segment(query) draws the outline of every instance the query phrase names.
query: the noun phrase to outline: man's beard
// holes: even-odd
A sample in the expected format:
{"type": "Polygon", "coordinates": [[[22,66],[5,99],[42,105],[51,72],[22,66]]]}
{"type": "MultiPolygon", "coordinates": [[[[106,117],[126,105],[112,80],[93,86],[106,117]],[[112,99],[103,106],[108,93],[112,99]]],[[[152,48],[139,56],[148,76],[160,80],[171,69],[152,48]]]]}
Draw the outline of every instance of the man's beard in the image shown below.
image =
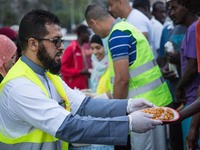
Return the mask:
{"type": "Polygon", "coordinates": [[[37,57],[42,64],[45,69],[49,71],[53,74],[59,74],[59,73],[61,66],[61,62],[57,63],[56,63],[54,59],[56,56],[55,54],[54,58],[51,58],[47,52],[43,44],[41,43],[39,46],[39,51],[38,49],[37,57]]]}

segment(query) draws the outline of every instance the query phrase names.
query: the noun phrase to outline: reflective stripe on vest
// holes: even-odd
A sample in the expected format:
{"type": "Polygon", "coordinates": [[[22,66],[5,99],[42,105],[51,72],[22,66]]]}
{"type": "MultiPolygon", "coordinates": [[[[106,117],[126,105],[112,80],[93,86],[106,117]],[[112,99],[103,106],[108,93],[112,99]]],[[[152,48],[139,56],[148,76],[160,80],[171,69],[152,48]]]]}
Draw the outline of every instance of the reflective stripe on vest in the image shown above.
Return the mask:
{"type": "Polygon", "coordinates": [[[47,72],[46,76],[47,74],[47,76],[52,82],[56,88],[56,89],[60,96],[64,101],[65,102],[65,106],[66,110],[70,111],[70,104],[65,91],[64,87],[63,87],[61,78],[59,76],[51,74],[50,72],[47,72]]]}
{"type": "MultiPolygon", "coordinates": [[[[20,142],[20,144],[9,144],[1,143],[0,141],[0,149],[3,150],[59,150],[63,149],[61,147],[61,141],[57,141],[59,140],[52,142],[48,142],[47,144],[47,142],[42,144],[42,147],[41,144],[35,143],[27,143],[29,142],[23,143],[23,146],[20,142]]],[[[67,150],[66,148],[65,150],[67,150]]]]}
{"type": "Polygon", "coordinates": [[[152,60],[138,67],[133,69],[134,70],[130,70],[130,73],[129,71],[130,74],[131,79],[132,78],[137,76],[150,69],[156,66],[157,64],[155,60],[155,59],[152,60]]]}
{"type": "MultiPolygon", "coordinates": [[[[39,150],[46,150],[47,147],[48,149],[49,150],[55,150],[55,148],[59,150],[61,150],[61,142],[56,138],[38,129],[35,129],[35,130],[21,137],[13,139],[11,138],[6,137],[2,134],[0,132],[0,147],[6,147],[6,149],[11,149],[14,147],[20,149],[18,150],[24,149],[24,146],[26,146],[26,149],[32,149],[36,150],[38,146],[39,150]]],[[[20,77],[26,77],[38,86],[40,87],[47,97],[49,97],[49,95],[46,89],[39,78],[32,69],[19,59],[16,63],[10,70],[2,82],[0,86],[0,91],[1,91],[4,85],[11,80],[20,77]]],[[[70,104],[67,98],[65,90],[62,84],[62,81],[59,76],[51,74],[52,73],[47,72],[47,77],[51,80],[55,87],[61,97],[66,102],[67,110],[70,110],[69,107],[70,104]]]]}
{"type": "Polygon", "coordinates": [[[128,97],[134,97],[138,95],[140,95],[149,91],[156,88],[157,87],[163,84],[165,81],[163,77],[162,77],[160,78],[159,78],[149,83],[134,89],[129,92],[128,97]]]}
{"type": "MultiPolygon", "coordinates": [[[[130,70],[129,73],[131,78],[135,77],[152,68],[156,66],[157,64],[157,63],[153,58],[153,60],[146,63],[136,68],[133,69],[135,70],[130,70]]],[[[114,77],[111,77],[111,83],[114,83],[114,77]]]]}
{"type": "MultiPolygon", "coordinates": [[[[153,53],[149,46],[147,41],[143,35],[134,27],[128,23],[123,20],[114,25],[111,32],[110,31],[109,39],[110,41],[110,35],[116,30],[125,31],[131,35],[132,36],[133,36],[136,41],[136,59],[133,64],[129,67],[129,75],[130,77],[129,82],[129,86],[128,97],[126,98],[144,98],[150,101],[156,105],[159,106],[163,106],[167,105],[172,102],[172,97],[167,85],[163,78],[159,67],[156,62],[154,58],[153,53]]],[[[110,80],[110,90],[112,95],[113,93],[114,82],[115,76],[113,62],[110,51],[108,52],[109,56],[110,80]]]]}
{"type": "Polygon", "coordinates": [[[0,142],[7,144],[17,144],[22,143],[26,141],[28,143],[36,143],[45,142],[43,143],[48,142],[46,143],[58,141],[58,139],[50,135],[46,136],[48,135],[44,132],[41,132],[41,130],[37,129],[32,132],[29,132],[31,133],[25,135],[18,138],[10,138],[3,136],[0,132],[0,142]]]}
{"type": "MultiPolygon", "coordinates": [[[[129,91],[128,96],[129,97],[134,97],[138,95],[142,94],[151,90],[161,85],[166,81],[164,79],[161,75],[161,77],[148,83],[144,85],[129,91]]],[[[136,77],[137,76],[141,74],[149,69],[150,69],[156,66],[157,64],[155,60],[153,60],[149,62],[138,67],[133,70],[130,71],[130,78],[136,77]]],[[[112,84],[114,84],[114,77],[112,77],[111,80],[112,84]]]]}
{"type": "Polygon", "coordinates": [[[107,92],[108,91],[109,91],[110,86],[109,88],[110,78],[109,69],[107,69],[100,79],[97,87],[96,93],[99,94],[103,94],[107,92]]]}

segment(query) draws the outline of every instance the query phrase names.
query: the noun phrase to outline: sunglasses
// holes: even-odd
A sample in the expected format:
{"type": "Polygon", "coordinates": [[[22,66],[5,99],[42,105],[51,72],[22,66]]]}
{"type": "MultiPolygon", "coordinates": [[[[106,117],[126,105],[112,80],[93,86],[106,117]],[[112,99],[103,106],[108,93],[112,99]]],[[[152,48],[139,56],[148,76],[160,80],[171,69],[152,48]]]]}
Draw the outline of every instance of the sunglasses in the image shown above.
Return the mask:
{"type": "Polygon", "coordinates": [[[62,43],[63,45],[64,39],[60,38],[55,38],[47,39],[43,38],[45,39],[39,39],[35,38],[38,40],[46,40],[51,42],[54,43],[55,47],[57,48],[61,47],[62,43]]]}

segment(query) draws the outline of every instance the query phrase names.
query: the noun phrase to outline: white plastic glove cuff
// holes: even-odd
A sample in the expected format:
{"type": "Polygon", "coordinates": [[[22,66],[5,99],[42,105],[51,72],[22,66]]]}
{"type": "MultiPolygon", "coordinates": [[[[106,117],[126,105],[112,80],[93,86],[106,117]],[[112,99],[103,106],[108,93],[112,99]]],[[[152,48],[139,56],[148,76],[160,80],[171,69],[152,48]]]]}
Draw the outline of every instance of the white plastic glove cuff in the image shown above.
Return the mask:
{"type": "Polygon", "coordinates": [[[127,113],[130,114],[132,112],[146,108],[150,107],[154,107],[156,105],[152,105],[154,104],[142,98],[133,98],[135,99],[129,98],[127,106],[127,113]]]}
{"type": "Polygon", "coordinates": [[[128,114],[129,120],[129,130],[132,131],[132,117],[129,115],[128,114]]]}

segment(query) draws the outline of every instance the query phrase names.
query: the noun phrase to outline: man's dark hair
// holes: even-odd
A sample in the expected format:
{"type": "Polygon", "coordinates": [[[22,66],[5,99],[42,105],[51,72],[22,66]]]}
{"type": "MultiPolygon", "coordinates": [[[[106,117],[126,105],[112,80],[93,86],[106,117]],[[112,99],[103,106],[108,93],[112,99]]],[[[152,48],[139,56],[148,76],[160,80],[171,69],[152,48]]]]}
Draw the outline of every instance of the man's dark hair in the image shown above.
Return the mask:
{"type": "Polygon", "coordinates": [[[159,5],[165,5],[163,2],[159,1],[158,1],[154,3],[152,7],[152,12],[157,12],[158,10],[159,5]]]}
{"type": "Polygon", "coordinates": [[[27,46],[27,42],[29,38],[42,38],[48,34],[48,30],[47,32],[45,25],[48,23],[49,24],[55,24],[60,26],[60,22],[57,16],[56,16],[52,13],[48,11],[36,9],[37,10],[33,10],[26,14],[22,19],[19,26],[19,31],[18,33],[20,45],[22,49],[22,51],[26,50],[27,46]]]}
{"type": "Polygon", "coordinates": [[[189,13],[200,15],[200,0],[170,0],[172,1],[168,1],[166,4],[167,8],[168,9],[170,5],[170,2],[175,1],[179,4],[183,6],[189,10],[191,12],[189,13]]]}
{"type": "Polygon", "coordinates": [[[179,3],[184,6],[191,11],[195,13],[198,13],[199,15],[200,11],[200,0],[178,0],[179,3]]]}
{"type": "Polygon", "coordinates": [[[88,26],[82,24],[78,26],[77,27],[75,31],[75,32],[77,35],[79,37],[81,33],[88,33],[89,31],[89,30],[88,26]]]}
{"type": "Polygon", "coordinates": [[[105,7],[98,5],[89,5],[86,9],[85,13],[85,17],[88,22],[90,19],[100,19],[102,18],[110,15],[105,7]]]}
{"type": "Polygon", "coordinates": [[[149,11],[150,9],[150,1],[148,0],[134,0],[132,6],[132,7],[137,9],[140,8],[145,8],[146,10],[146,7],[149,11]]]}

